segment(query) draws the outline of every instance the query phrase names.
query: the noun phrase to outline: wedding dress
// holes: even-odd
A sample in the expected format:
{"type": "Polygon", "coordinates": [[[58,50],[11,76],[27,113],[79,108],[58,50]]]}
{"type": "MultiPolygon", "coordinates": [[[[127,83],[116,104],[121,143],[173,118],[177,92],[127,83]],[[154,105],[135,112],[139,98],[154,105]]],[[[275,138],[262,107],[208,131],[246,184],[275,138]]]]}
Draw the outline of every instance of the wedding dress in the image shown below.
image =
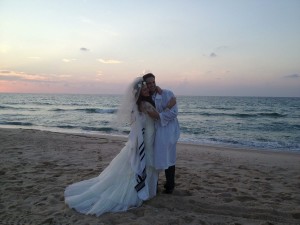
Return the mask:
{"type": "MultiPolygon", "coordinates": [[[[140,198],[135,188],[137,184],[135,171],[133,171],[131,162],[133,151],[132,153],[135,139],[130,137],[135,136],[136,130],[131,130],[128,141],[121,151],[101,173],[98,177],[72,184],[65,189],[65,203],[70,207],[81,213],[85,214],[100,215],[106,212],[118,212],[123,211],[140,206],[145,199],[140,198]]],[[[157,182],[158,178],[158,173],[154,167],[153,147],[155,132],[154,121],[147,115],[143,113],[140,113],[144,129],[143,139],[144,137],[146,165],[146,178],[145,183],[146,199],[150,199],[156,195],[157,182]]],[[[146,106],[150,104],[146,102],[146,106]]]]}

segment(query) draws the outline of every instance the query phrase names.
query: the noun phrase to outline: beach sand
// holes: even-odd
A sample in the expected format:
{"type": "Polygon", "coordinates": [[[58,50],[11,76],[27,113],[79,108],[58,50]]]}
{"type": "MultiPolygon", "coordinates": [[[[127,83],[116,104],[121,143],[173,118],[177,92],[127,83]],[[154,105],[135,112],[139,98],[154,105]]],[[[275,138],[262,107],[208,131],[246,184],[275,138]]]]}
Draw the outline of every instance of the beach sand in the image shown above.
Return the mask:
{"type": "Polygon", "coordinates": [[[178,149],[176,169],[176,189],[172,195],[163,194],[164,174],[160,172],[159,187],[159,194],[154,198],[145,202],[141,207],[120,213],[108,213],[99,217],[83,215],[67,207],[64,202],[64,190],[69,184],[97,176],[109,163],[125,144],[127,139],[113,136],[108,136],[58,133],[45,131],[18,129],[0,129],[0,185],[1,194],[0,203],[0,224],[76,224],[80,225],[105,224],[151,225],[214,224],[259,224],[263,225],[278,224],[300,224],[300,154],[267,151],[247,150],[184,144],[178,144],[178,149]]]}

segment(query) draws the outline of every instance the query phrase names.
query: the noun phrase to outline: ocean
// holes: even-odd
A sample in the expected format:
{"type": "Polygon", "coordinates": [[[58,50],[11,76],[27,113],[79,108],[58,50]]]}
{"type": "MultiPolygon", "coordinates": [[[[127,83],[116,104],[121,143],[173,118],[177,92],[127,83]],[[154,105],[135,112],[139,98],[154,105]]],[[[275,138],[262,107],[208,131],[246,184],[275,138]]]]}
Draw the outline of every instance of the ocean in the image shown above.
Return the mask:
{"type": "MultiPolygon", "coordinates": [[[[300,98],[262,97],[225,97],[193,96],[177,96],[177,100],[179,112],[178,118],[181,129],[181,134],[179,142],[197,144],[253,149],[281,151],[292,151],[300,152],[300,98]]],[[[117,110],[122,100],[121,95],[40,94],[2,94],[0,96],[0,128],[17,128],[46,130],[58,132],[81,133],[91,133],[127,136],[129,132],[129,126],[115,128],[112,123],[116,117],[117,110]]]]}

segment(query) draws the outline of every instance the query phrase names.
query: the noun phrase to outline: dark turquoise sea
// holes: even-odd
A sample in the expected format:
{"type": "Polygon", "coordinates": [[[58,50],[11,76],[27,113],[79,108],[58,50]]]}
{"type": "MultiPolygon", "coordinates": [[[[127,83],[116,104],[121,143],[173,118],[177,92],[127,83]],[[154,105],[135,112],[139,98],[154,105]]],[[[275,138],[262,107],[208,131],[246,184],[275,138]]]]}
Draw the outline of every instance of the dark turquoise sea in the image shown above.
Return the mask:
{"type": "MultiPolygon", "coordinates": [[[[223,146],[254,149],[265,149],[279,151],[300,151],[300,98],[252,97],[216,97],[194,96],[177,96],[179,112],[178,117],[181,129],[181,133],[180,142],[223,146]]],[[[79,95],[47,94],[0,94],[0,127],[36,129],[60,132],[91,133],[105,134],[127,136],[129,132],[129,126],[116,128],[112,126],[112,121],[116,118],[116,114],[122,99],[121,95],[79,95]]]]}

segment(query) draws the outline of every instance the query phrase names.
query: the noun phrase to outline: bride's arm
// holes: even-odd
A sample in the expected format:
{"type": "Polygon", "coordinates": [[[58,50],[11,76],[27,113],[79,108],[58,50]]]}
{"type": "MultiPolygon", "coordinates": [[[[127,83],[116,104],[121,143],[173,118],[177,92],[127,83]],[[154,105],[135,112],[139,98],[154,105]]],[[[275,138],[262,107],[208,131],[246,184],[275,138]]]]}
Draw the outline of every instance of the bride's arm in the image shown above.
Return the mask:
{"type": "MultiPolygon", "coordinates": [[[[143,105],[144,110],[143,111],[148,114],[151,118],[156,119],[160,119],[159,113],[157,111],[151,104],[147,102],[146,104],[146,101],[143,105]]],[[[163,110],[168,110],[172,108],[175,104],[176,106],[176,97],[172,97],[169,101],[165,109],[163,110]]]]}
{"type": "Polygon", "coordinates": [[[148,102],[142,102],[141,106],[142,110],[142,112],[148,114],[151,118],[155,119],[159,119],[160,117],[159,118],[159,114],[156,110],[155,107],[154,107],[148,102]]]}
{"type": "Polygon", "coordinates": [[[159,113],[155,110],[157,109],[152,108],[154,109],[147,112],[150,117],[154,119],[159,119],[160,118],[159,113]]]}

